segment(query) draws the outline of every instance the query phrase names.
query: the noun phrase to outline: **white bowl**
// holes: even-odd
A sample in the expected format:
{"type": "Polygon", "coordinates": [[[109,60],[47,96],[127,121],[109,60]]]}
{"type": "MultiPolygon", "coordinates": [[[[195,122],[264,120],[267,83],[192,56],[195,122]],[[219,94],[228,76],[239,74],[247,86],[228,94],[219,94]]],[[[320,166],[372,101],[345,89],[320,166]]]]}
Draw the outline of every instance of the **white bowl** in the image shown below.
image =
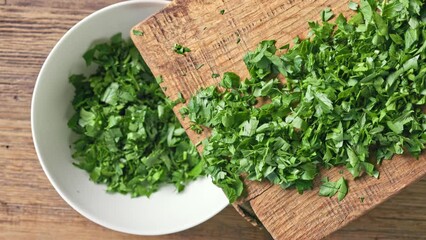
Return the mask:
{"type": "Polygon", "coordinates": [[[228,200],[220,189],[213,185],[209,178],[202,178],[188,185],[183,193],[177,193],[172,185],[163,187],[156,193],[149,197],[132,198],[128,195],[105,193],[106,186],[93,183],[86,172],[72,165],[70,145],[73,141],[73,134],[66,124],[73,112],[71,103],[74,93],[73,87],[68,81],[68,77],[74,73],[89,73],[82,58],[83,53],[95,42],[109,39],[115,33],[122,32],[123,37],[128,37],[131,27],[163,8],[168,1],[140,0],[138,1],[128,1],[112,5],[96,12],[85,18],[68,31],[55,46],[47,58],[41,70],[36,83],[32,99],[31,118],[32,132],[34,143],[42,168],[53,186],[63,199],[78,212],[87,218],[101,225],[114,230],[133,234],[146,235],[156,235],[172,233],[187,229],[203,222],[215,215],[228,204],[228,200]]]}

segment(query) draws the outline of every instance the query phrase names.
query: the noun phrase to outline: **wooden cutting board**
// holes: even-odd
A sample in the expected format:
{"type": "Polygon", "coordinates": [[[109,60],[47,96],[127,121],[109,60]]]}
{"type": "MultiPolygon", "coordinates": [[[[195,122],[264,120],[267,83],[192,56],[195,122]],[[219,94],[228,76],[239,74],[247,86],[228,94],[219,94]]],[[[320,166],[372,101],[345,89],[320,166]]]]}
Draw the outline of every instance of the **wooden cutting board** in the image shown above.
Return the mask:
{"type": "MultiPolygon", "coordinates": [[[[253,50],[260,41],[274,38],[279,46],[289,43],[296,36],[305,37],[308,32],[308,21],[320,19],[320,12],[326,7],[330,7],[336,13],[342,13],[348,17],[351,13],[347,6],[349,1],[335,0],[176,0],[162,11],[137,25],[134,29],[144,32],[143,36],[130,35],[154,74],[163,76],[164,82],[160,85],[165,88],[166,95],[173,99],[177,98],[179,91],[187,99],[200,88],[217,84],[221,78],[212,78],[213,73],[222,74],[228,71],[235,72],[244,77],[248,74],[242,58],[247,51],[253,50]],[[184,55],[177,54],[171,49],[176,42],[190,48],[191,52],[184,55]]],[[[233,204],[239,213],[254,224],[265,227],[275,239],[319,239],[330,234],[387,199],[426,174],[426,158],[424,153],[419,160],[406,156],[395,157],[392,161],[385,161],[379,169],[381,174],[379,180],[366,176],[354,182],[348,172],[339,173],[340,169],[335,169],[322,173],[334,181],[344,175],[349,181],[349,195],[340,203],[335,198],[318,197],[318,182],[313,191],[305,192],[302,196],[293,190],[285,190],[265,182],[261,183],[246,181],[247,194],[244,198],[233,204]]],[[[193,142],[197,143],[209,133],[199,135],[189,130],[189,122],[180,118],[180,114],[177,114],[193,142]]],[[[176,113],[183,105],[179,105],[174,109],[176,113]]]]}

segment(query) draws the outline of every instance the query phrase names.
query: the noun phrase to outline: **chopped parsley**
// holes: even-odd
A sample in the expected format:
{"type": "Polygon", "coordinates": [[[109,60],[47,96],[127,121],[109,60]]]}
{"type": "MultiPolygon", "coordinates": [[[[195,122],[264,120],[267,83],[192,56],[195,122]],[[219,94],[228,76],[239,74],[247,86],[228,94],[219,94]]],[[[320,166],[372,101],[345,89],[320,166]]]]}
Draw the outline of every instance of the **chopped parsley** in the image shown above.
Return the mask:
{"type": "Polygon", "coordinates": [[[322,179],[323,184],[321,186],[319,191],[319,195],[322,196],[331,197],[335,195],[337,192],[338,196],[337,195],[338,201],[344,200],[343,199],[346,195],[348,192],[348,188],[346,180],[342,177],[336,182],[331,182],[326,178],[322,179]]]}
{"type": "Polygon", "coordinates": [[[188,47],[185,47],[179,44],[175,43],[173,47],[174,52],[179,53],[177,54],[181,54],[183,55],[188,52],[192,52],[191,51],[188,47]]]}
{"type": "Polygon", "coordinates": [[[148,67],[131,41],[124,41],[118,33],[109,42],[99,44],[88,50],[84,56],[88,65],[96,64],[96,72],[90,76],[78,75],[72,75],[69,80],[75,86],[75,96],[72,104],[76,114],[69,120],[68,125],[78,136],[78,140],[73,144],[73,156],[76,166],[87,171],[91,181],[107,185],[107,191],[129,194],[133,197],[142,196],[149,196],[165,184],[174,184],[178,192],[182,191],[187,183],[204,174],[204,164],[173,112],[171,107],[180,102],[184,102],[183,97],[180,93],[177,100],[173,102],[166,98],[159,85],[162,81],[161,77],[154,78],[148,67]]]}
{"type": "Polygon", "coordinates": [[[323,22],[326,22],[330,20],[334,15],[331,9],[329,8],[325,8],[321,13],[321,17],[323,22]]]}
{"type": "MultiPolygon", "coordinates": [[[[285,46],[286,51],[278,51],[273,40],[262,41],[255,51],[250,52],[243,58],[250,76],[241,83],[237,74],[225,73],[220,85],[224,90],[211,86],[201,90],[191,98],[187,106],[181,111],[191,122],[191,129],[199,133],[205,128],[212,129],[211,136],[203,142],[203,158],[207,166],[206,170],[217,186],[221,187],[232,203],[243,194],[243,178],[254,181],[267,180],[284,188],[296,188],[300,193],[313,187],[313,181],[319,174],[319,169],[343,166],[356,178],[367,175],[379,178],[377,167],[384,159],[390,159],[396,154],[409,153],[417,158],[426,147],[426,115],[422,109],[426,103],[426,8],[422,0],[399,0],[373,1],[361,0],[360,4],[350,3],[349,7],[358,12],[349,20],[338,14],[334,23],[328,22],[334,15],[328,8],[321,13],[322,22],[309,22],[311,33],[308,39],[295,38],[293,47],[285,46]],[[285,78],[285,83],[278,80],[285,78]]],[[[330,197],[336,194],[339,201],[345,197],[348,191],[346,180],[342,178],[333,183],[324,178],[319,194],[330,197]]]]}
{"type": "Polygon", "coordinates": [[[139,30],[133,29],[132,31],[133,35],[138,36],[143,36],[144,34],[144,32],[139,30]]]}
{"type": "Polygon", "coordinates": [[[225,14],[225,10],[223,8],[221,11],[220,9],[220,14],[223,15],[225,14]]]}
{"type": "Polygon", "coordinates": [[[349,7],[350,9],[355,11],[358,10],[359,5],[357,4],[359,3],[351,2],[353,1],[349,2],[349,7]]]}
{"type": "Polygon", "coordinates": [[[163,81],[164,81],[162,76],[161,75],[156,77],[155,78],[156,82],[159,84],[163,83],[163,81]]]}
{"type": "Polygon", "coordinates": [[[217,78],[220,77],[220,74],[216,73],[212,73],[211,77],[213,78],[217,78]]]}

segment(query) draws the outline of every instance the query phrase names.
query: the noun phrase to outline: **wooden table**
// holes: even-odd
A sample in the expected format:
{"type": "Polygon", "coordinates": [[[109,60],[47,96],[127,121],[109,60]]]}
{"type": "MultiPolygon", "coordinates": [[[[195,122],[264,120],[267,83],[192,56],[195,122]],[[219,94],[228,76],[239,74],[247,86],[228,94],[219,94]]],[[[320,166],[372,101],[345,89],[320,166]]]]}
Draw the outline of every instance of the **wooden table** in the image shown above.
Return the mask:
{"type": "MultiPolygon", "coordinates": [[[[153,237],[143,237],[124,234],[112,231],[92,223],[77,213],[62,200],[47,180],[38,162],[32,142],[30,124],[30,112],[31,96],[37,75],[44,60],[54,45],[67,30],[84,17],[94,11],[117,1],[111,0],[92,1],[84,0],[69,1],[63,0],[48,1],[44,0],[0,0],[0,239],[204,239],[271,239],[266,232],[253,227],[237,214],[230,206],[210,220],[192,229],[172,235],[153,237]]],[[[426,179],[423,179],[359,219],[332,235],[327,239],[426,239],[426,179]]]]}

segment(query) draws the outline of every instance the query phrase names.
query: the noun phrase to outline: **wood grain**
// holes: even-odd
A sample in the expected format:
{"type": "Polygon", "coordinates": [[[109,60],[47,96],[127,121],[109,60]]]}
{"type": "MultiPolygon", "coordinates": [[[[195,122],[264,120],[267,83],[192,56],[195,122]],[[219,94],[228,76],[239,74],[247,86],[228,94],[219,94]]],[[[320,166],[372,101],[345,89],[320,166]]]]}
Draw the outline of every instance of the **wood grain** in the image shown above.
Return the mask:
{"type": "MultiPolygon", "coordinates": [[[[212,73],[236,72],[244,77],[248,74],[241,57],[248,51],[253,50],[260,41],[267,39],[276,39],[279,46],[289,43],[296,36],[306,37],[308,32],[307,21],[319,20],[319,13],[327,6],[332,8],[335,13],[341,12],[348,17],[351,13],[347,6],[348,2],[339,0],[303,0],[299,1],[287,0],[225,0],[219,1],[177,0],[161,12],[135,26],[135,29],[145,32],[144,36],[132,36],[133,40],[155,75],[163,75],[163,86],[167,88],[166,95],[175,99],[179,92],[187,98],[201,88],[218,84],[221,78],[212,78],[212,73]],[[176,42],[191,49],[190,53],[183,55],[176,54],[171,49],[176,42]],[[203,68],[196,68],[201,64],[205,64],[203,68]],[[222,9],[225,14],[219,14],[222,9]]],[[[355,182],[350,180],[350,194],[341,204],[335,199],[319,198],[315,190],[300,196],[296,191],[284,191],[279,187],[267,183],[245,182],[248,189],[248,194],[235,203],[234,207],[245,217],[254,223],[261,222],[275,239],[319,239],[327,236],[373,208],[415,181],[426,175],[426,160],[424,155],[417,161],[407,156],[397,157],[394,161],[386,162],[380,167],[382,174],[380,179],[363,178],[355,182]],[[367,198],[364,202],[360,203],[359,197],[367,198]]],[[[188,134],[195,144],[207,136],[209,132],[199,135],[189,129],[190,124],[187,119],[180,119],[188,134]]],[[[332,179],[339,177],[338,169],[324,173],[332,179]]],[[[174,109],[178,114],[181,104],[174,109]]],[[[351,178],[347,173],[347,178],[351,178]]]]}
{"type": "Polygon", "coordinates": [[[355,220],[345,227],[331,235],[326,239],[333,240],[343,239],[348,240],[371,239],[426,239],[426,205],[424,204],[426,197],[426,179],[423,180],[410,186],[397,195],[371,211],[365,215],[355,220]]]}
{"type": "MultiPolygon", "coordinates": [[[[172,240],[195,239],[236,239],[253,240],[271,239],[268,235],[247,223],[232,208],[228,208],[210,220],[192,229],[177,234],[155,237],[143,237],[114,232],[93,223],[81,216],[64,202],[49,183],[40,166],[33,147],[30,128],[30,110],[31,96],[37,75],[44,60],[59,38],[73,25],[93,11],[114,2],[110,0],[92,1],[76,0],[62,8],[68,1],[47,1],[42,0],[32,1],[16,1],[8,0],[6,5],[0,5],[0,155],[0,240],[19,239],[128,239],[172,240]]],[[[423,239],[426,234],[426,179],[423,179],[387,202],[333,234],[329,239],[423,239]]]]}
{"type": "Polygon", "coordinates": [[[266,232],[253,227],[243,219],[230,206],[212,219],[205,223],[190,230],[171,235],[150,238],[131,235],[111,231],[93,223],[81,216],[66,204],[55,191],[46,178],[40,166],[32,143],[30,123],[30,112],[31,96],[37,75],[45,58],[58,40],[73,25],[93,11],[114,2],[106,0],[102,1],[8,1],[7,6],[0,6],[0,158],[0,239],[143,239],[235,239],[241,237],[245,239],[271,239],[266,232]]]}
{"type": "Polygon", "coordinates": [[[335,169],[322,174],[327,176],[333,181],[337,181],[342,175],[348,180],[348,184],[350,188],[347,196],[342,202],[338,202],[336,198],[327,198],[319,197],[316,191],[307,192],[301,196],[295,191],[284,191],[277,186],[274,186],[255,198],[250,200],[251,205],[259,219],[275,239],[300,239],[304,237],[311,239],[319,239],[324,237],[339,229],[398,192],[409,184],[421,178],[425,174],[426,164],[426,158],[424,154],[419,160],[408,156],[397,156],[391,161],[385,161],[379,168],[381,175],[379,179],[368,177],[363,177],[354,181],[348,172],[339,173],[340,169],[335,169]]]}

